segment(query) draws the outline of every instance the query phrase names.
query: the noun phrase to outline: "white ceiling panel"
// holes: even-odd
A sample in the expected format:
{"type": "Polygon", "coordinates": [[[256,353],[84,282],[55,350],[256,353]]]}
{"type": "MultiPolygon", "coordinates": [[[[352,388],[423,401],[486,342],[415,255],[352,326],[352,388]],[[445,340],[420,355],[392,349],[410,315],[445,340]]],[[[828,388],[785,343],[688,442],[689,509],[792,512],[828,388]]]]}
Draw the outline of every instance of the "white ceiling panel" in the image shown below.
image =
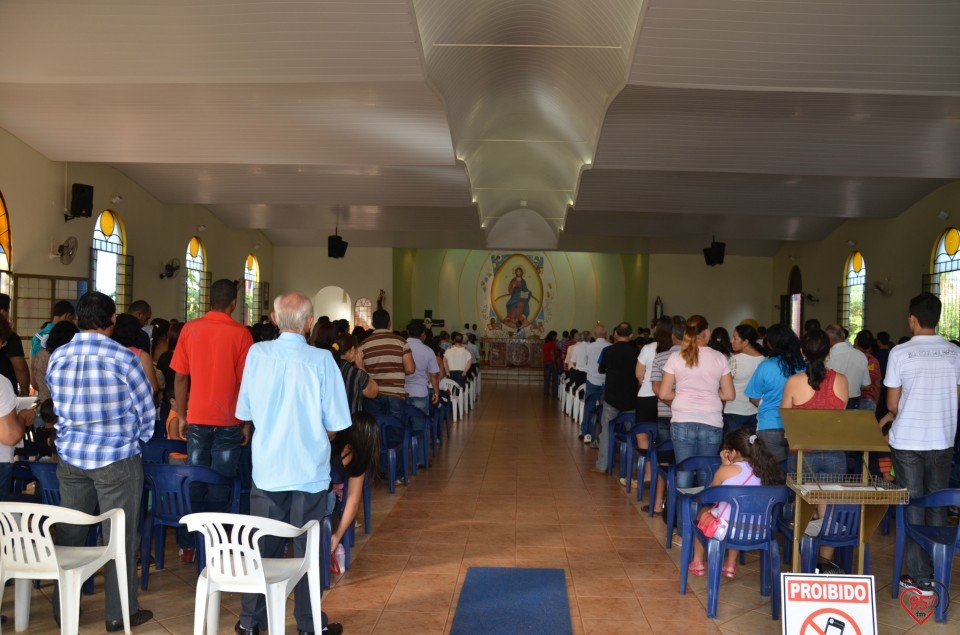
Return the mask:
{"type": "Polygon", "coordinates": [[[610,210],[680,215],[715,214],[850,218],[887,218],[895,216],[923,197],[949,181],[912,179],[819,177],[795,177],[776,175],[610,170],[595,169],[584,173],[576,206],[577,211],[610,210]]]}
{"type": "Polygon", "coordinates": [[[469,206],[470,202],[467,180],[461,167],[340,166],[336,167],[312,166],[177,164],[116,164],[117,168],[144,187],[158,195],[162,201],[170,203],[194,203],[206,205],[256,203],[303,203],[337,205],[376,205],[469,206]]]}
{"type": "Polygon", "coordinates": [[[230,83],[264,82],[423,81],[417,29],[407,0],[244,0],[165,0],[161,2],[138,0],[33,0],[0,2],[0,78],[0,82],[37,83],[168,83],[179,82],[230,83]]]}
{"type": "Polygon", "coordinates": [[[960,4],[953,0],[831,0],[823,3],[794,0],[649,0],[629,83],[680,86],[781,89],[810,89],[843,92],[861,91],[960,94],[960,4]]]}
{"type": "Polygon", "coordinates": [[[786,240],[817,240],[847,218],[889,218],[960,173],[960,3],[955,0],[589,0],[168,0],[0,0],[0,126],[53,160],[113,164],[164,202],[204,204],[230,226],[262,228],[275,244],[323,244],[337,221],[353,246],[480,248],[527,225],[543,249],[696,253],[712,232],[725,236],[730,254],[771,255],[786,240]]]}
{"type": "Polygon", "coordinates": [[[960,178],[960,97],[677,89],[629,85],[612,103],[606,117],[597,152],[595,167],[622,169],[715,171],[768,174],[938,178],[960,178]]]}
{"type": "MultiPolygon", "coordinates": [[[[340,232],[341,236],[353,247],[385,247],[435,249],[483,249],[487,246],[485,236],[478,226],[474,229],[463,229],[446,226],[435,227],[426,232],[423,227],[412,226],[405,231],[370,231],[351,233],[340,232]]],[[[298,229],[270,229],[262,231],[272,243],[277,245],[306,246],[327,245],[327,238],[332,232],[325,229],[308,230],[298,229]]]]}
{"type": "Polygon", "coordinates": [[[614,237],[626,235],[657,240],[663,239],[690,238],[697,248],[703,248],[714,236],[719,241],[733,240],[732,252],[743,256],[738,250],[740,241],[816,240],[838,227],[844,219],[826,217],[743,214],[667,214],[655,212],[644,213],[632,212],[583,211],[577,210],[570,213],[564,231],[564,235],[585,234],[614,237]]]}
{"type": "Polygon", "coordinates": [[[476,224],[477,213],[474,207],[410,207],[318,205],[267,204],[245,205],[237,204],[208,206],[210,210],[222,220],[232,226],[253,229],[312,230],[328,230],[330,234],[337,226],[346,237],[354,232],[403,232],[416,231],[425,227],[440,230],[476,224]]]}
{"type": "Polygon", "coordinates": [[[67,85],[21,84],[0,84],[0,124],[53,160],[74,161],[160,163],[223,163],[278,164],[451,165],[455,162],[444,109],[434,93],[423,83],[377,85],[289,84],[67,85]]]}

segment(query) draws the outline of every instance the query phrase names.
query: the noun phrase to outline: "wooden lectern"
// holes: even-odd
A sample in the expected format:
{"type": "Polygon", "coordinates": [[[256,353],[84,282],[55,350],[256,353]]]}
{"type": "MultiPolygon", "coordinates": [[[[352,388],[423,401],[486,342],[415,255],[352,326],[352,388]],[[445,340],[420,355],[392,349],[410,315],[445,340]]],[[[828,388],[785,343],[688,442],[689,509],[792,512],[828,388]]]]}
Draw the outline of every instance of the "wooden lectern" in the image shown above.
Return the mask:
{"type": "Polygon", "coordinates": [[[890,448],[883,436],[873,413],[869,411],[842,410],[780,409],[784,430],[791,449],[797,451],[796,472],[787,475],[787,485],[797,494],[794,519],[793,572],[800,572],[800,542],[817,504],[859,504],[861,509],[856,571],[862,575],[864,567],[864,547],[887,511],[888,504],[908,504],[908,492],[869,474],[869,451],[889,452],[890,448]],[[861,474],[831,475],[803,475],[803,452],[811,450],[852,451],[863,452],[861,474]]]}

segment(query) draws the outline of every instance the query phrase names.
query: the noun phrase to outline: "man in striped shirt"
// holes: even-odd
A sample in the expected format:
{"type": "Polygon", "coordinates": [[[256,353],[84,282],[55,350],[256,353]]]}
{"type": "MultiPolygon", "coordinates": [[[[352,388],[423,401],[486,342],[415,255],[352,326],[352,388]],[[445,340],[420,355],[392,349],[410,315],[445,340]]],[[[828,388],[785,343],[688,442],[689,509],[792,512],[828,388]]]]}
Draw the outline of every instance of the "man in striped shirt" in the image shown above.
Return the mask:
{"type": "MultiPolygon", "coordinates": [[[[119,507],[125,512],[126,575],[131,627],[152,620],[152,612],[139,608],[136,579],[137,522],[140,512],[143,476],[139,444],[152,438],[156,416],[151,387],[138,357],[112,339],[116,310],[113,300],[101,293],[91,292],[81,297],[76,308],[77,321],[81,332],[51,355],[46,377],[58,418],[56,447],[60,460],[57,467],[62,506],[93,515],[98,504],[102,512],[119,507]]],[[[105,584],[106,630],[111,633],[123,629],[119,592],[114,571],[115,563],[111,560],[106,566],[105,584]]],[[[59,525],[55,542],[63,547],[84,545],[88,531],[86,526],[59,525]]],[[[59,604],[54,600],[54,614],[59,623],[59,604]]],[[[109,539],[109,530],[104,525],[105,540],[109,539]]]]}
{"type": "Polygon", "coordinates": [[[385,310],[376,310],[372,317],[373,333],[364,340],[360,348],[363,355],[365,369],[380,387],[378,397],[364,400],[365,411],[373,415],[391,415],[401,419],[403,415],[405,395],[405,376],[415,373],[416,367],[410,347],[404,339],[390,330],[391,322],[389,313],[385,310]]]}

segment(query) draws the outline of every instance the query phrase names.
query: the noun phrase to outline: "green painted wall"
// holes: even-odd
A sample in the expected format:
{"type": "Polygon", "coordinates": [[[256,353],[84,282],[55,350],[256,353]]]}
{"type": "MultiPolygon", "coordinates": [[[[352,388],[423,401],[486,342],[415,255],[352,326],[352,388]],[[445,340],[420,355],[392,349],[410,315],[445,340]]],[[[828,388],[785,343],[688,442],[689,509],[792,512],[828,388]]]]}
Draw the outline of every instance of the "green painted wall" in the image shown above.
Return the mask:
{"type": "Polygon", "coordinates": [[[393,249],[393,292],[392,305],[393,313],[392,318],[393,324],[398,326],[407,324],[413,316],[411,305],[412,293],[412,284],[414,277],[414,265],[417,253],[417,249],[393,249]]]}
{"type": "Polygon", "coordinates": [[[649,324],[652,314],[649,313],[651,305],[649,294],[649,254],[621,254],[621,262],[623,271],[625,290],[625,319],[631,322],[635,330],[649,324]]]}

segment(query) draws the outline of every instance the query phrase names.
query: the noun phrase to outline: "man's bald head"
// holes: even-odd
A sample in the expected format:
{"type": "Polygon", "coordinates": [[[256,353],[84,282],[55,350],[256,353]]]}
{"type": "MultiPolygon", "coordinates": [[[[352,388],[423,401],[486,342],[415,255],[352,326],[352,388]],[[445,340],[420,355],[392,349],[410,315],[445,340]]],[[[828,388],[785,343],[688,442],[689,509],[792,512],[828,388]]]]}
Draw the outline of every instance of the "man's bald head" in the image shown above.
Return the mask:
{"type": "Polygon", "coordinates": [[[313,321],[313,306],[309,298],[300,292],[293,292],[276,297],[274,304],[273,320],[281,331],[299,333],[303,334],[309,331],[313,321]]]}
{"type": "Polygon", "coordinates": [[[598,324],[594,330],[594,334],[597,340],[606,340],[608,333],[606,327],[602,324],[598,324]]]}

